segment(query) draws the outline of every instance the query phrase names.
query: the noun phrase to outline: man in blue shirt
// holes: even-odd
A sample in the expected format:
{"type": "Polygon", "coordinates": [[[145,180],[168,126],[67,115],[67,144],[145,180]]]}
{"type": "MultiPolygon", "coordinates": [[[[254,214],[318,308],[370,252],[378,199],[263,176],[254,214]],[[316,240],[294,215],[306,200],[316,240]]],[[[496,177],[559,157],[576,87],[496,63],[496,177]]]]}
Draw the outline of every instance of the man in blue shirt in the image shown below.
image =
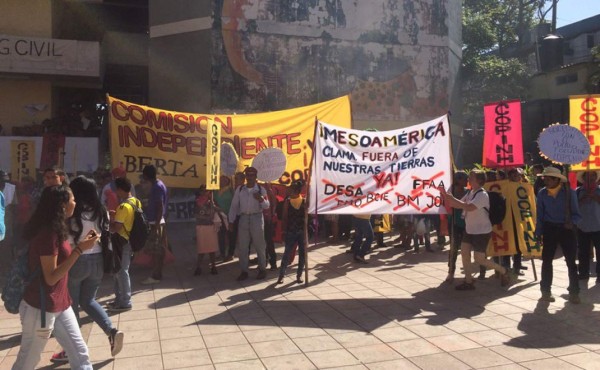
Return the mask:
{"type": "Polygon", "coordinates": [[[591,244],[594,244],[596,255],[596,284],[600,284],[600,263],[597,262],[600,255],[600,189],[598,185],[598,171],[585,171],[577,174],[578,182],[582,184],[576,191],[579,206],[582,218],[578,225],[578,262],[579,280],[589,280],[590,264],[591,260],[590,256],[591,244]]]}
{"type": "Polygon", "coordinates": [[[145,215],[151,228],[149,241],[144,248],[145,252],[153,256],[153,270],[151,276],[141,282],[144,285],[158,284],[162,278],[162,269],[166,251],[166,239],[165,218],[167,211],[167,189],[164,183],[157,178],[157,168],[151,164],[143,168],[142,173],[143,179],[149,183],[151,187],[148,205],[144,210],[145,215]]]}
{"type": "Polygon", "coordinates": [[[541,301],[554,302],[555,298],[551,295],[551,288],[553,276],[553,259],[559,243],[568,266],[569,284],[569,303],[580,304],[577,267],[575,259],[577,250],[575,229],[574,225],[581,221],[576,192],[568,188],[567,179],[556,167],[547,167],[539,176],[543,178],[545,187],[538,192],[536,202],[537,208],[536,237],[543,242],[542,257],[542,275],[540,285],[542,294],[541,301]]]}

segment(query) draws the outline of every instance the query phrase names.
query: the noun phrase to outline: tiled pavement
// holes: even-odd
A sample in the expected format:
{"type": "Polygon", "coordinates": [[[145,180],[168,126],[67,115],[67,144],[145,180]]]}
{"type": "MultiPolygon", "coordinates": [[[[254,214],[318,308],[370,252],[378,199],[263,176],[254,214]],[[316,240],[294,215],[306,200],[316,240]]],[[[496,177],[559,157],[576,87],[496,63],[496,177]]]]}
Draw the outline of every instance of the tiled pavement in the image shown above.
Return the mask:
{"type": "MultiPolygon", "coordinates": [[[[263,369],[303,369],[326,368],[364,369],[592,369],[600,367],[600,285],[596,286],[592,277],[588,286],[582,283],[582,305],[566,303],[567,274],[563,259],[555,260],[554,293],[558,300],[552,304],[538,302],[539,286],[533,279],[531,264],[519,282],[508,289],[501,288],[493,275],[477,283],[476,291],[460,292],[445,283],[447,251],[413,253],[393,248],[377,249],[370,256],[368,265],[354,264],[342,245],[319,245],[309,249],[311,283],[306,287],[294,284],[295,265],[289,269],[287,279],[281,287],[274,287],[276,273],[270,272],[266,282],[250,279],[243,283],[234,281],[238,273],[237,263],[221,264],[218,276],[206,275],[191,277],[194,253],[191,241],[174,245],[178,263],[166,269],[164,281],[150,289],[137,284],[148,272],[138,266],[132,270],[134,285],[134,310],[112,316],[113,321],[125,332],[125,347],[115,359],[111,359],[107,339],[96,324],[86,323],[82,329],[97,369],[263,369]]],[[[10,368],[18,351],[20,325],[18,317],[0,310],[0,370],[10,368]]],[[[39,365],[46,369],[58,368],[49,363],[50,354],[59,347],[52,338],[39,365]]],[[[111,278],[106,277],[98,299],[105,302],[110,298],[111,278]]],[[[176,233],[183,240],[190,240],[183,230],[176,233]]],[[[541,262],[535,261],[539,272],[541,262]]]]}

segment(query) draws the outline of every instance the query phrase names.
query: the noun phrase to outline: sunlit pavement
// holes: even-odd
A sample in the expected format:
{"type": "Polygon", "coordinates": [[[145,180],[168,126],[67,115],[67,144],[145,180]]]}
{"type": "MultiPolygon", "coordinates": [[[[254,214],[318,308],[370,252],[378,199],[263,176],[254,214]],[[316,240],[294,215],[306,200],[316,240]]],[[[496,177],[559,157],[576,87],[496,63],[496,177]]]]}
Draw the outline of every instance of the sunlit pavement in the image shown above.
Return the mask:
{"type": "MultiPolygon", "coordinates": [[[[170,227],[171,242],[178,262],[165,268],[163,282],[147,288],[138,283],[148,275],[148,269],[139,267],[132,268],[134,294],[132,311],[111,315],[112,320],[125,334],[125,348],[115,359],[111,358],[107,339],[98,326],[86,320],[82,330],[96,369],[239,369],[243,368],[294,369],[329,368],[365,369],[480,369],[484,368],[521,369],[555,369],[600,368],[600,285],[595,285],[595,275],[587,283],[581,282],[581,305],[568,304],[566,266],[562,258],[555,260],[553,291],[556,303],[539,303],[539,283],[534,281],[531,261],[524,261],[528,269],[509,289],[500,287],[500,282],[490,270],[485,280],[478,280],[474,291],[456,291],[453,286],[460,281],[459,273],[454,284],[444,283],[447,270],[448,245],[442,252],[435,243],[433,254],[421,247],[419,253],[391,247],[376,249],[367,257],[369,264],[358,264],[345,252],[346,244],[328,245],[323,243],[309,248],[310,283],[306,287],[295,283],[296,264],[290,266],[283,285],[274,286],[278,273],[269,271],[267,280],[255,280],[255,270],[242,284],[235,280],[240,271],[236,260],[219,266],[219,275],[211,275],[207,264],[201,276],[194,277],[195,244],[192,240],[193,228],[184,224],[170,227]]],[[[20,323],[17,315],[8,314],[0,308],[0,369],[10,369],[19,348],[20,323]]],[[[46,369],[69,367],[52,365],[48,359],[59,348],[55,339],[50,339],[39,366],[46,369]]],[[[99,296],[100,303],[111,300],[112,278],[106,275],[99,296]]],[[[542,262],[538,260],[536,264],[539,277],[542,262]]],[[[284,249],[280,246],[277,251],[280,257],[284,249]]]]}

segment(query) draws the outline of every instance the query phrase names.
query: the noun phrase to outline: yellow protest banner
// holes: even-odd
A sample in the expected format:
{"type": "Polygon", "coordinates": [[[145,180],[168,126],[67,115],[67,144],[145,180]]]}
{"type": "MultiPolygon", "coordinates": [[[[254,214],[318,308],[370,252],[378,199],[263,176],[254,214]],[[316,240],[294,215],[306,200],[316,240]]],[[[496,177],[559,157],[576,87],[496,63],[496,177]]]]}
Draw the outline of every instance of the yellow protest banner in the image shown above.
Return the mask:
{"type": "Polygon", "coordinates": [[[507,212],[510,210],[513,216],[518,245],[521,252],[525,257],[541,257],[542,246],[537,242],[535,237],[536,211],[536,200],[532,184],[526,183],[510,182],[505,195],[507,202],[507,212]]]}
{"type": "Polygon", "coordinates": [[[487,253],[488,256],[499,256],[512,255],[516,254],[518,249],[525,257],[541,257],[541,247],[535,239],[536,206],[535,201],[535,197],[532,185],[527,183],[513,182],[507,180],[485,183],[486,190],[499,192],[506,198],[506,214],[502,224],[493,226],[492,237],[488,246],[487,253]]]}
{"type": "Polygon", "coordinates": [[[306,180],[312,151],[315,117],[348,129],[351,125],[350,100],[347,96],[308,106],[273,112],[249,114],[216,114],[188,113],[169,111],[131,103],[108,96],[112,163],[113,168],[121,166],[129,173],[141,173],[144,166],[151,164],[156,165],[158,175],[167,186],[186,188],[195,188],[206,181],[207,128],[209,122],[213,121],[221,126],[223,142],[232,144],[240,158],[242,168],[249,165],[256,154],[267,147],[280,147],[287,157],[286,170],[277,183],[287,185],[297,180],[306,180]]]}
{"type": "Polygon", "coordinates": [[[12,179],[15,181],[21,181],[24,176],[30,176],[35,179],[36,164],[35,161],[35,141],[31,140],[11,140],[11,169],[12,179]]]}
{"type": "Polygon", "coordinates": [[[579,95],[579,96],[569,96],[570,116],[570,126],[577,128],[587,137],[590,144],[590,154],[589,159],[571,167],[572,171],[580,171],[589,169],[594,170],[600,169],[600,95],[579,95]]]}
{"type": "Polygon", "coordinates": [[[213,120],[210,120],[207,127],[208,137],[207,143],[206,186],[206,190],[218,190],[220,187],[220,159],[221,137],[221,125],[213,120]]]}
{"type": "MultiPolygon", "coordinates": [[[[487,250],[486,255],[491,256],[503,256],[516,254],[515,235],[512,225],[512,217],[509,217],[511,214],[508,207],[508,200],[507,203],[507,209],[505,217],[502,224],[497,225],[493,225],[492,235],[487,250]]],[[[502,194],[506,197],[509,182],[505,180],[501,181],[491,182],[485,184],[484,188],[489,192],[498,192],[502,194]]]]}

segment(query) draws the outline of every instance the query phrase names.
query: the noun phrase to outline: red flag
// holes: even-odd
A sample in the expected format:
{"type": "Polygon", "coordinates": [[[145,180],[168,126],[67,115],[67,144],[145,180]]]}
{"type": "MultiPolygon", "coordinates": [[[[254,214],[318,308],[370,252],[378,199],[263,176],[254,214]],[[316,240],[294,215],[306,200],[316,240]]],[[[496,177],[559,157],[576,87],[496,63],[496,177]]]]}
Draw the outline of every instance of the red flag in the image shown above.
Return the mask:
{"type": "Polygon", "coordinates": [[[521,112],[521,104],[519,100],[512,100],[485,104],[484,109],[485,131],[484,136],[483,159],[483,166],[492,168],[520,166],[524,165],[522,135],[521,112]]]}

